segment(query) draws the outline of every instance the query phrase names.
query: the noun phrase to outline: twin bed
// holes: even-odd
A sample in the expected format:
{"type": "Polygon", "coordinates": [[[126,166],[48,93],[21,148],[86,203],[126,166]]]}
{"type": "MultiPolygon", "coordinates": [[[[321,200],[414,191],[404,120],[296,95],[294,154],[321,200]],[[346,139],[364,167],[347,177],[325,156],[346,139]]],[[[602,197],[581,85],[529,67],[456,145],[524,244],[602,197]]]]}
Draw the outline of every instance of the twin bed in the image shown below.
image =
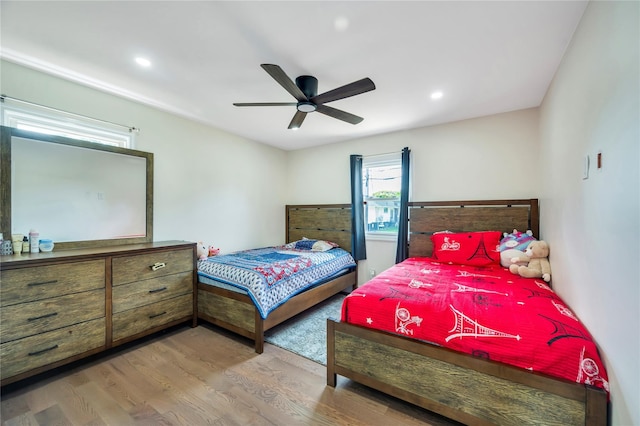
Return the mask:
{"type": "Polygon", "coordinates": [[[606,375],[592,338],[568,308],[542,280],[519,278],[499,266],[499,254],[495,256],[495,236],[486,230],[508,231],[530,229],[538,236],[538,200],[491,200],[487,201],[410,203],[410,230],[409,259],[391,268],[350,294],[343,305],[343,322],[327,320],[327,384],[334,387],[340,375],[466,424],[489,424],[606,425],[608,401],[606,375]],[[447,247],[465,243],[463,238],[475,238],[462,262],[449,264],[447,247]],[[377,314],[370,309],[379,300],[392,309],[388,313],[377,314]],[[533,340],[542,341],[529,357],[526,350],[533,340]],[[433,307],[430,311],[418,310],[428,303],[433,307]],[[527,318],[524,313],[529,308],[533,315],[527,318]]]}
{"type": "Polygon", "coordinates": [[[340,292],[346,291],[356,286],[357,278],[355,264],[349,254],[351,250],[351,212],[349,204],[286,205],[286,239],[287,245],[245,251],[227,256],[218,256],[198,262],[198,318],[253,340],[256,353],[263,353],[264,333],[271,328],[340,292]],[[337,249],[331,249],[322,243],[327,241],[337,245],[337,249]],[[260,281],[264,281],[264,288],[260,289],[260,281]],[[318,242],[315,246],[309,242],[318,242]]]}
{"type": "MultiPolygon", "coordinates": [[[[495,242],[502,232],[531,229],[534,235],[539,235],[537,199],[410,203],[410,229],[409,258],[357,289],[356,269],[347,263],[329,278],[312,280],[312,284],[265,308],[251,291],[239,291],[228,277],[215,279],[199,262],[198,317],[255,340],[255,351],[261,354],[264,343],[264,331],[341,291],[354,289],[344,302],[342,321],[327,320],[327,385],[335,386],[340,375],[466,424],[571,424],[602,425],[607,423],[608,398],[606,376],[594,342],[568,308],[542,280],[518,278],[496,265],[495,242]],[[469,265],[448,265],[446,245],[458,243],[464,232],[477,239],[468,255],[469,265]],[[419,312],[419,305],[433,300],[446,318],[439,324],[431,312],[419,312]],[[522,348],[535,337],[544,343],[531,358],[524,357],[522,348]],[[391,311],[378,314],[369,311],[374,299],[383,301],[391,311]],[[523,327],[520,311],[526,305],[537,312],[523,327]],[[517,342],[514,348],[501,355],[496,346],[509,347],[508,342],[517,342]],[[555,354],[556,349],[568,345],[574,354],[555,354]],[[445,230],[453,233],[436,234],[438,243],[434,252],[432,235],[445,230]],[[420,334],[427,329],[439,329],[440,335],[420,334]],[[581,347],[579,359],[575,358],[575,346],[581,347]],[[430,259],[434,254],[441,262],[430,259]]],[[[266,257],[300,255],[309,265],[308,254],[315,240],[332,242],[348,252],[351,247],[350,205],[324,205],[286,206],[287,244],[266,252],[266,257]]],[[[246,253],[255,269],[261,269],[262,254],[246,253]]]]}

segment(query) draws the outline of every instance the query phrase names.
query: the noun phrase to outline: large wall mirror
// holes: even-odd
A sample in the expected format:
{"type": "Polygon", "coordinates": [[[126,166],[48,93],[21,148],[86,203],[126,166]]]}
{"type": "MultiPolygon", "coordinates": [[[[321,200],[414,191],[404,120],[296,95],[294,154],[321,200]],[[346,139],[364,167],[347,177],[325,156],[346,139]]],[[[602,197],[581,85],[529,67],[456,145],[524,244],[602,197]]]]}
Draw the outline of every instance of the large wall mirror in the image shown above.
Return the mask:
{"type": "Polygon", "coordinates": [[[2,180],[0,188],[0,228],[7,240],[13,234],[28,234],[30,229],[36,229],[42,238],[53,239],[57,249],[83,248],[149,242],[153,241],[153,154],[95,143],[35,133],[6,127],[1,127],[0,174],[2,180]]]}

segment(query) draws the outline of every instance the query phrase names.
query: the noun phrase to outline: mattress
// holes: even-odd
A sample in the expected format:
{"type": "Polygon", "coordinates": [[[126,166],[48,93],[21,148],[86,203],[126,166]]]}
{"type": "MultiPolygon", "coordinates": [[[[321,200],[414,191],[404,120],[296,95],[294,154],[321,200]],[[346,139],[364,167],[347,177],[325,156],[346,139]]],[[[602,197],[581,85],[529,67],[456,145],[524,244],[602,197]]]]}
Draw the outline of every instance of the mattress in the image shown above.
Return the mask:
{"type": "Polygon", "coordinates": [[[342,321],[369,328],[377,329],[417,339],[465,353],[555,377],[586,384],[608,390],[608,378],[595,343],[586,328],[561,298],[543,280],[521,277],[496,264],[485,266],[454,265],[436,262],[429,258],[409,258],[378,275],[345,298],[342,310],[342,321]]]}
{"type": "Polygon", "coordinates": [[[254,302],[262,318],[265,319],[269,313],[295,295],[350,271],[357,265],[349,252],[337,247],[323,252],[295,249],[283,246],[247,250],[225,255],[211,257],[198,261],[198,270],[199,282],[210,285],[225,286],[247,294],[254,302]]]}

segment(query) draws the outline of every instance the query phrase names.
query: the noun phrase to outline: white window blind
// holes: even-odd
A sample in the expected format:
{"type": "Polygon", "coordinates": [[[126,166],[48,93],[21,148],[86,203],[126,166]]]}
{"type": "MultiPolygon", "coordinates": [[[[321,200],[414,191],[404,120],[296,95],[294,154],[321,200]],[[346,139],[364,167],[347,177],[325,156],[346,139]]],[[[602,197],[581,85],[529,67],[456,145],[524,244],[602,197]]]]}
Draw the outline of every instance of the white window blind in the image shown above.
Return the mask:
{"type": "Polygon", "coordinates": [[[0,106],[0,110],[2,117],[2,124],[9,127],[46,134],[59,136],[126,148],[134,148],[134,138],[136,129],[125,126],[61,111],[31,103],[3,97],[0,106]]]}

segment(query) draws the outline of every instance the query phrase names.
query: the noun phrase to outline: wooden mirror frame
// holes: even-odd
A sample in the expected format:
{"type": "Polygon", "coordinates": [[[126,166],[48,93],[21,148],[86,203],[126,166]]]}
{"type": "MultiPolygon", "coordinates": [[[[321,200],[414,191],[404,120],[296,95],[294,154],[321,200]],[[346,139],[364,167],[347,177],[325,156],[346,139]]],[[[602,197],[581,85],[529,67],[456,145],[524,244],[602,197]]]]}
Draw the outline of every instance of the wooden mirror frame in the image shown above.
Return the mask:
{"type": "Polygon", "coordinates": [[[0,230],[7,240],[11,237],[12,206],[11,208],[12,198],[11,194],[12,188],[11,169],[12,165],[11,148],[12,137],[19,137],[39,141],[95,150],[146,158],[146,232],[144,237],[121,238],[94,240],[55,242],[56,249],[94,248],[99,247],[153,242],[153,180],[154,170],[152,153],[67,138],[36,133],[8,127],[0,126],[0,230]]]}

